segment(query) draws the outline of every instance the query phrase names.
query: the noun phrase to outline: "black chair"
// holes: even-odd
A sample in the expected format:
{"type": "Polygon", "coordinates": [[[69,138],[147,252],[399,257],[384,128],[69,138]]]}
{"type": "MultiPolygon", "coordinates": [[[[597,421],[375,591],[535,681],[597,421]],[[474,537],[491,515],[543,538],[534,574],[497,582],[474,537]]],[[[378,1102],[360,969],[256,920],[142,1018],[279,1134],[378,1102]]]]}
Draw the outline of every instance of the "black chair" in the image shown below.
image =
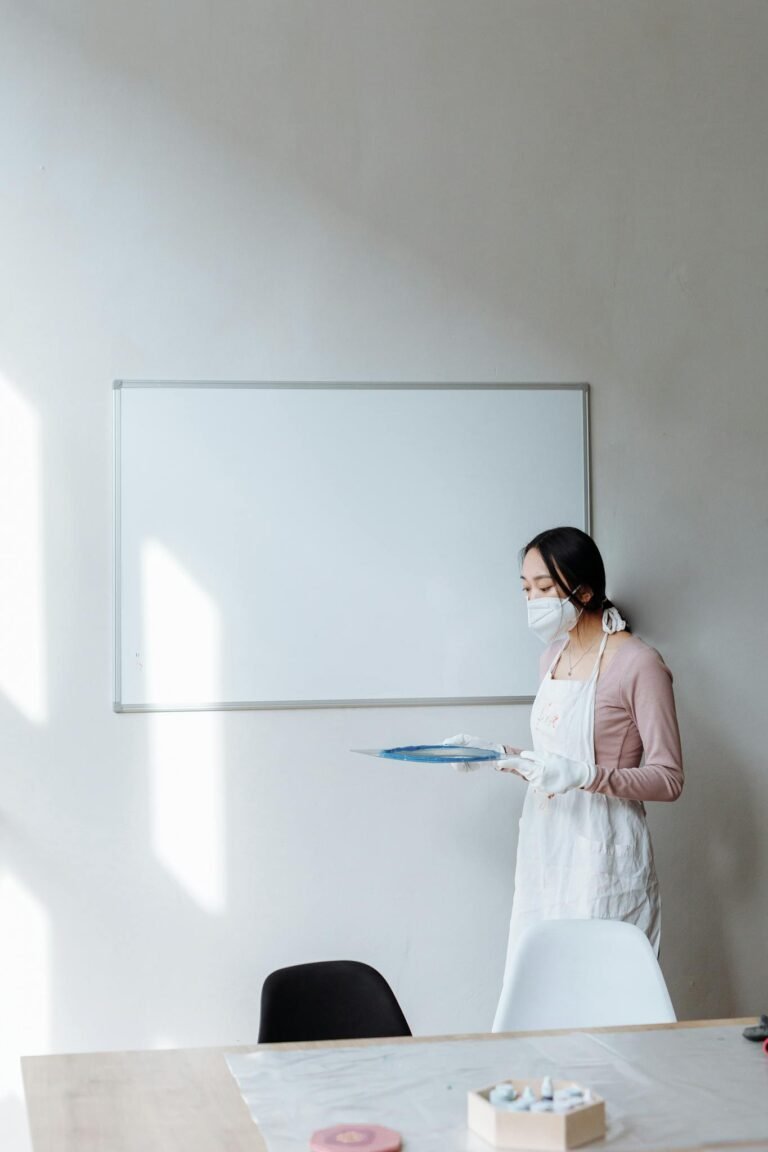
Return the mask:
{"type": "Polygon", "coordinates": [[[261,997],[261,1013],[258,1043],[410,1036],[411,1031],[395,996],[386,980],[377,970],[361,962],[341,960],[303,964],[275,970],[264,981],[261,997]]]}

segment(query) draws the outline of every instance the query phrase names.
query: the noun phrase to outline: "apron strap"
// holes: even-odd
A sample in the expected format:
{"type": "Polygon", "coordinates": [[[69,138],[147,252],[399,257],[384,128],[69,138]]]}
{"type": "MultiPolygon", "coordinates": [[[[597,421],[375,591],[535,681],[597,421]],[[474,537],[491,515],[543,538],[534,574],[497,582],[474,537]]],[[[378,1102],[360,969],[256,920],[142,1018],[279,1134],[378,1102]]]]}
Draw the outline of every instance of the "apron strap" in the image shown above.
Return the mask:
{"type": "Polygon", "coordinates": [[[544,676],[544,680],[550,678],[562,655],[570,642],[570,633],[568,633],[561,647],[555,654],[544,676]]]}
{"type": "Polygon", "coordinates": [[[599,673],[600,666],[607,642],[609,638],[609,634],[605,632],[600,646],[597,657],[590,679],[595,678],[596,680],[599,673]]]}

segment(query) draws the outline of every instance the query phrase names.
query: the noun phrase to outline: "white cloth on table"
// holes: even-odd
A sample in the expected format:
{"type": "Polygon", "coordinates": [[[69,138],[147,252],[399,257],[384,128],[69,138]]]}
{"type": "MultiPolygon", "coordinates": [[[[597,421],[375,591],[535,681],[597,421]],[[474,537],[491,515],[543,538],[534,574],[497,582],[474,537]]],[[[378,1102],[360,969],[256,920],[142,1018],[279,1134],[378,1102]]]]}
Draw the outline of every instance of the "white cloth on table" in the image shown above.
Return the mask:
{"type": "Polygon", "coordinates": [[[399,1131],[409,1152],[488,1152],[488,1145],[466,1128],[467,1092],[510,1078],[551,1076],[572,1079],[596,1091],[606,1102],[607,1136],[598,1146],[606,1152],[648,1152],[749,1139],[768,1149],[768,1059],[761,1046],[742,1039],[740,1026],[723,1025],[651,1030],[515,1037],[378,1044],[367,1047],[317,1048],[291,1051],[262,1049],[251,1054],[227,1056],[228,1065],[271,1152],[306,1152],[312,1131],[338,1123],[365,1122],[381,1124],[399,1131]]]}

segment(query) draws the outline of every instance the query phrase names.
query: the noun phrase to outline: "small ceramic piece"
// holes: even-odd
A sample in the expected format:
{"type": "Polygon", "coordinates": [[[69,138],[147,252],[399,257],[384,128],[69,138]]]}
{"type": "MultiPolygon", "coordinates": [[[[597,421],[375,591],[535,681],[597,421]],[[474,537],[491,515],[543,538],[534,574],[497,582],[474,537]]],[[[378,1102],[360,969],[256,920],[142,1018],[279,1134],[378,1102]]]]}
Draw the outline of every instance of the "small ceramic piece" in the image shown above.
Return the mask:
{"type": "Polygon", "coordinates": [[[495,1105],[503,1104],[515,1100],[517,1096],[514,1086],[508,1083],[501,1083],[493,1087],[489,1095],[489,1102],[495,1105]]]}
{"type": "Polygon", "coordinates": [[[312,1152],[363,1152],[398,1152],[401,1148],[401,1139],[399,1134],[393,1130],[376,1125],[360,1124],[340,1124],[316,1132],[311,1136],[310,1145],[312,1152]]]}

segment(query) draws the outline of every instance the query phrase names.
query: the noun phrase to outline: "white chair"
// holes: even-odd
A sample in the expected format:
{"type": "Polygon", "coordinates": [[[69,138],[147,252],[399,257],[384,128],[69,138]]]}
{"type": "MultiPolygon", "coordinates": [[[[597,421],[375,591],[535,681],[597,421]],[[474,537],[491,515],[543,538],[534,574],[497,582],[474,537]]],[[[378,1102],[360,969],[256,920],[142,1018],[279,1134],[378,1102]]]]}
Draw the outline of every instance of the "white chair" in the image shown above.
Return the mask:
{"type": "Polygon", "coordinates": [[[544,921],[529,927],[522,934],[506,975],[493,1028],[495,1032],[529,1030],[649,1024],[675,1022],[676,1018],[662,973],[648,939],[640,929],[626,922],[596,919],[544,921]]]}

